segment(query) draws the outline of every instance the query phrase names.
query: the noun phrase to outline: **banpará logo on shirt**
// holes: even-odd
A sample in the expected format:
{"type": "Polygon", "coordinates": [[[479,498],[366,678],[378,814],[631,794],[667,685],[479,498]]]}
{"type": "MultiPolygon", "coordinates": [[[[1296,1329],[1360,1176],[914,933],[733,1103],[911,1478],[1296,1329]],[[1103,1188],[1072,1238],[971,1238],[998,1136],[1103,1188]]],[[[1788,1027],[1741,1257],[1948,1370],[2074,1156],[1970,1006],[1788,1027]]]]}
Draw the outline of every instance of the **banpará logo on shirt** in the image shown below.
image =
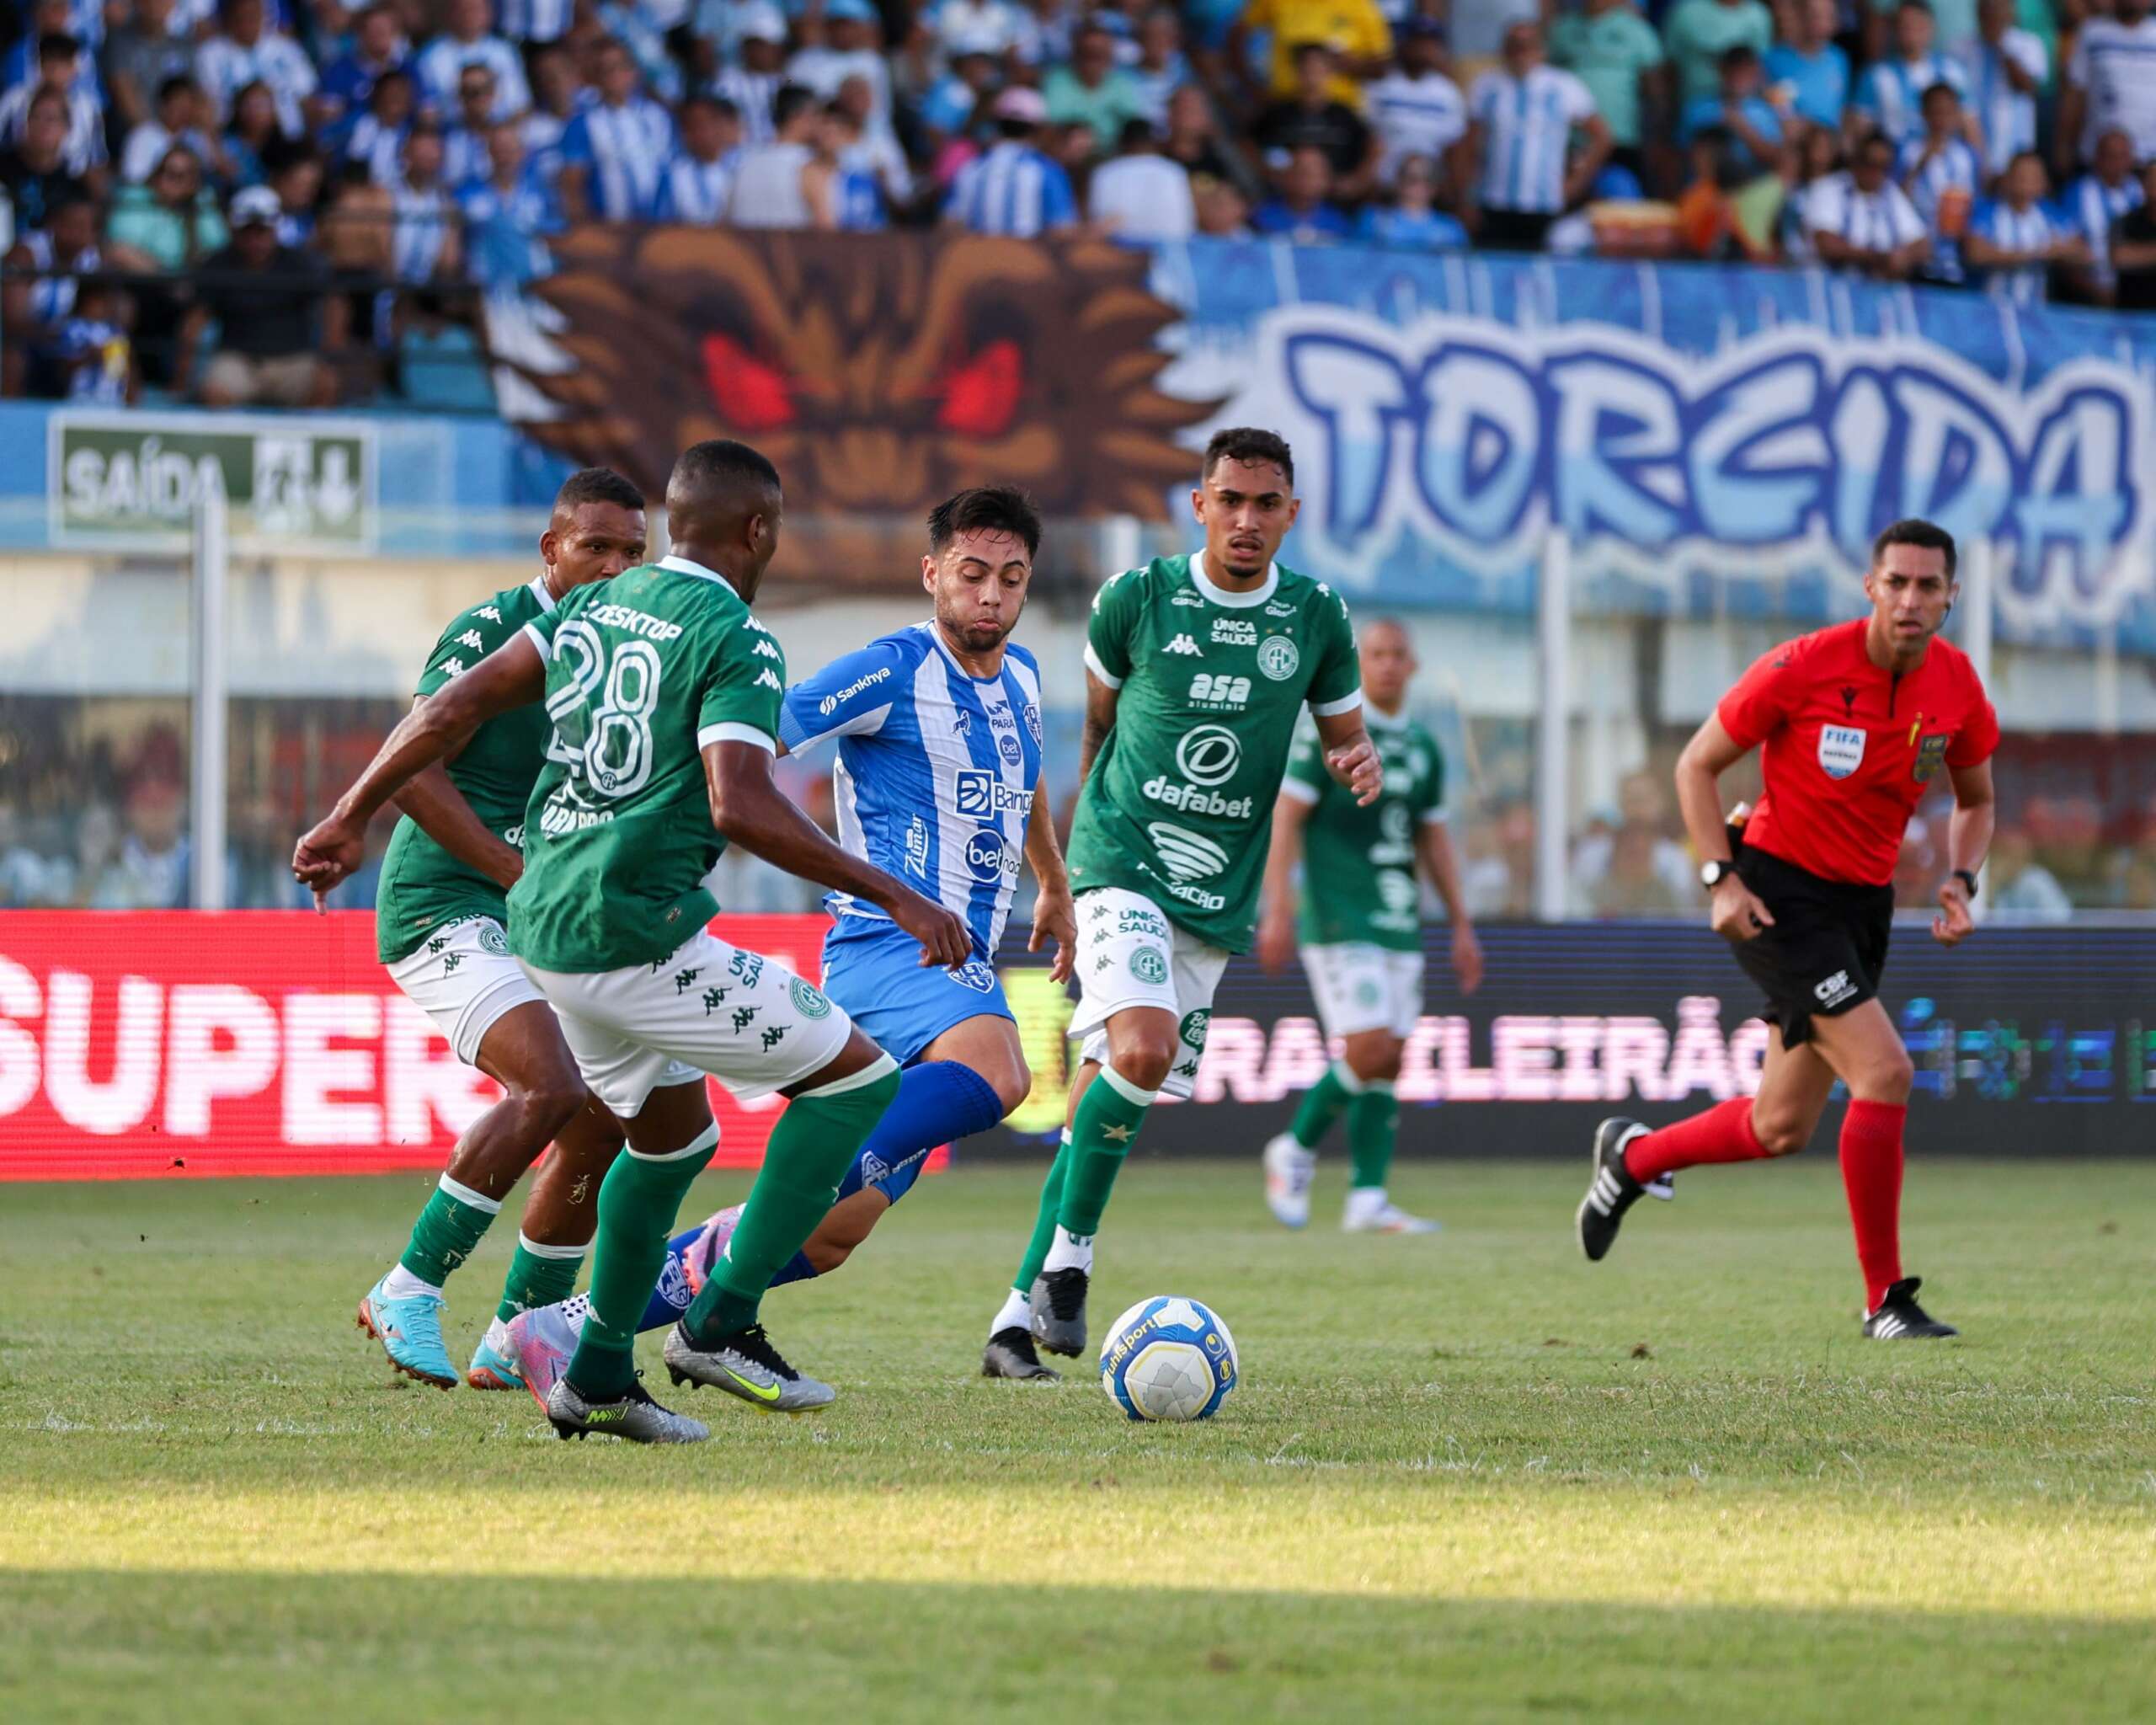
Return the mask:
{"type": "Polygon", "coordinates": [[[1011,812],[1029,814],[1035,793],[1032,790],[1006,785],[996,773],[988,769],[960,769],[954,777],[955,812],[963,817],[982,819],[1011,812]]]}
{"type": "Polygon", "coordinates": [[[1845,780],[1859,769],[1865,756],[1867,734],[1862,728],[1830,725],[1822,726],[1817,752],[1817,763],[1831,779],[1845,780]]]}

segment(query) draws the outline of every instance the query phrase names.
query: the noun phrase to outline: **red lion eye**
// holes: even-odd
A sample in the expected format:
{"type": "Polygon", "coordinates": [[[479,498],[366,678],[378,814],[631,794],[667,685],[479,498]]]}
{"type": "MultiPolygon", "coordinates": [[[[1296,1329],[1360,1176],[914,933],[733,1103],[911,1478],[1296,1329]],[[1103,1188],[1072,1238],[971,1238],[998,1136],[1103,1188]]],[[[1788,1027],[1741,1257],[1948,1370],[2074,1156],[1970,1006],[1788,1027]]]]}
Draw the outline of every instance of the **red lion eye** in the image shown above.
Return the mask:
{"type": "Polygon", "coordinates": [[[731,337],[716,334],[705,336],[701,347],[708,389],[719,412],[735,426],[744,431],[762,431],[792,424],[798,418],[792,382],[782,371],[753,358],[731,337]]]}
{"type": "Polygon", "coordinates": [[[991,342],[970,360],[953,367],[940,382],[944,401],[937,417],[941,427],[974,439],[999,436],[1006,431],[1017,414],[1023,384],[1022,359],[1017,343],[1007,338],[991,342]]]}

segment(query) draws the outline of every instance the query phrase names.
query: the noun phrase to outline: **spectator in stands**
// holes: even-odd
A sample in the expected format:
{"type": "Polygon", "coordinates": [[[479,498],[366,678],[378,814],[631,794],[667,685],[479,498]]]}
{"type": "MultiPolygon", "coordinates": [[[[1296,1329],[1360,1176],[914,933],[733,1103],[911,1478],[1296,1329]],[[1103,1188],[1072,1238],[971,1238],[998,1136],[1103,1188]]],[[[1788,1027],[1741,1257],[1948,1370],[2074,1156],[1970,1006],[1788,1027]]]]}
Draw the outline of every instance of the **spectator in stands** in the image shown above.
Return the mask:
{"type": "Polygon", "coordinates": [[[1721,58],[1720,89],[1716,94],[1687,105],[1681,120],[1680,141],[1687,143],[1702,129],[1717,125],[1729,133],[1729,168],[1742,182],[1758,178],[1780,161],[1784,133],[1781,115],[1765,94],[1762,58],[1752,47],[1740,45],[1728,50],[1721,58]]]}
{"type": "Polygon", "coordinates": [[[112,116],[114,136],[123,139],[154,118],[160,92],[169,78],[192,76],[195,51],[191,37],[173,34],[174,0],[136,0],[127,19],[107,35],[98,63],[112,116]]]}
{"type": "Polygon", "coordinates": [[[1038,91],[1015,85],[999,95],[990,110],[997,129],[996,140],[981,157],[966,164],[958,174],[944,208],[943,220],[979,233],[1029,238],[1075,226],[1079,216],[1069,176],[1061,165],[1042,152],[1036,142],[1049,118],[1047,105],[1038,91]]]}
{"type": "Polygon", "coordinates": [[[63,153],[68,126],[67,98],[59,92],[46,89],[38,91],[27,104],[20,137],[0,150],[0,188],[6,190],[17,232],[45,227],[52,210],[61,203],[91,195],[89,183],[68,168],[63,153]]]}
{"type": "Polygon", "coordinates": [[[269,175],[266,163],[278,159],[293,139],[280,125],[277,99],[267,84],[259,80],[243,87],[233,99],[230,124],[221,142],[225,167],[222,177],[228,186],[234,188],[265,183],[269,175]]]}
{"type": "Polygon", "coordinates": [[[1358,107],[1363,99],[1362,81],[1382,77],[1392,56],[1391,33],[1385,13],[1374,0],[1250,0],[1227,35],[1226,60],[1239,78],[1250,64],[1249,36],[1253,30],[1268,32],[1270,41],[1270,94],[1276,100],[1294,98],[1299,87],[1294,54],[1305,42],[1322,41],[1331,43],[1340,58],[1329,93],[1334,99],[1358,107]]]}
{"type": "Polygon", "coordinates": [[[832,191],[835,225],[842,231],[876,232],[889,227],[889,210],[881,180],[870,162],[862,115],[838,100],[824,104],[824,125],[818,136],[819,155],[832,169],[832,191]]]}
{"type": "Polygon", "coordinates": [[[1278,195],[1258,207],[1251,220],[1257,233],[1286,238],[1298,244],[1321,243],[1348,238],[1353,231],[1348,216],[1330,199],[1335,179],[1329,157],[1322,148],[1307,144],[1294,149],[1284,173],[1279,176],[1278,195]]]}
{"type": "Polygon", "coordinates": [[[2156,158],[2156,17],[2151,17],[2149,0],[2116,0],[2110,16],[2091,15],[2077,34],[2061,92],[2053,152],[2063,179],[2093,156],[2096,139],[2102,131],[2116,126],[2131,136],[2137,159],[2156,158]]]}
{"type": "Polygon", "coordinates": [[[1678,109],[1680,113],[1698,100],[1718,94],[1721,56],[1732,48],[1744,45],[1764,56],[1773,42],[1773,18],[1764,0],[1678,0],[1668,13],[1662,26],[1664,42],[1675,77],[1678,109]]]}
{"type": "Polygon", "coordinates": [[[1516,24],[1505,34],[1503,64],[1479,76],[1470,92],[1468,152],[1473,196],[1480,211],[1479,242],[1498,249],[1540,250],[1556,217],[1582,197],[1601,168],[1610,148],[1608,126],[1596,112],[1587,88],[1573,74],[1545,64],[1540,29],[1533,24],[1516,24]],[[1574,131],[1585,134],[1586,146],[1567,163],[1574,131]]]}
{"type": "Polygon", "coordinates": [[[2071,920],[2073,903],[2056,878],[2037,861],[2033,841],[2025,826],[2004,825],[1996,831],[1988,857],[1986,885],[1995,917],[2018,922],[2061,922],[2071,920]]]}
{"type": "Polygon", "coordinates": [[[1785,151],[1781,175],[1785,190],[1774,220],[1774,234],[1780,259],[1790,264],[1809,264],[1817,261],[1806,221],[1806,205],[1812,191],[1822,182],[1843,174],[1840,140],[1837,131],[1825,127],[1808,126],[1797,135],[1791,147],[1785,151]]]}
{"type": "Polygon", "coordinates": [[[1130,77],[1115,65],[1116,40],[1099,22],[1090,20],[1075,34],[1070,65],[1052,67],[1042,84],[1049,123],[1059,126],[1083,126],[1091,135],[1090,155],[1102,155],[1114,147],[1124,124],[1133,118],[1144,119],[1144,105],[1130,77]]]}
{"type": "Polygon", "coordinates": [[[641,72],[626,46],[608,38],[594,56],[598,99],[584,107],[568,125],[562,139],[562,195],[571,220],[648,221],[656,207],[661,179],[676,147],[674,122],[665,109],[643,92],[641,72]]]}
{"type": "Polygon", "coordinates": [[[218,125],[229,125],[239,92],[257,82],[267,85],[273,96],[279,126],[296,137],[305,130],[302,104],[315,92],[318,80],[315,67],[303,49],[288,35],[267,27],[264,0],[222,0],[222,32],[204,40],[197,53],[196,76],[210,101],[218,125]]]}
{"type": "Polygon", "coordinates": [[[1897,176],[1931,238],[1931,249],[1922,272],[1928,280],[1958,286],[1967,280],[1959,246],[1988,179],[1977,152],[1966,138],[1961,101],[1951,87],[1940,83],[1924,93],[1924,134],[1903,145],[1897,164],[1897,176]]]}
{"type": "Polygon", "coordinates": [[[452,282],[462,275],[462,244],[456,207],[443,178],[446,141],[440,127],[430,121],[416,125],[405,140],[398,183],[392,187],[392,273],[398,282],[416,287],[452,282]]]}
{"type": "Polygon", "coordinates": [[[1157,137],[1166,130],[1168,104],[1175,93],[1192,80],[1191,66],[1184,51],[1182,26],[1179,13],[1170,5],[1154,5],[1141,19],[1137,35],[1138,57],[1125,69],[1142,113],[1157,137]]]}
{"type": "Polygon", "coordinates": [[[364,164],[369,181],[386,188],[395,184],[404,142],[415,120],[416,93],[414,77],[403,70],[392,70],[377,77],[370,93],[367,109],[359,115],[340,140],[344,159],[364,164]]]}
{"type": "Polygon", "coordinates": [[[1560,14],[1550,26],[1550,62],[1573,73],[1587,88],[1611,136],[1610,161],[1644,181],[1651,176],[1644,149],[1651,135],[1657,135],[1670,109],[1671,72],[1662,40],[1630,0],[1587,0],[1583,10],[1560,14]]]}
{"type": "Polygon", "coordinates": [[[1357,232],[1365,242],[1394,249],[1430,252],[1467,249],[1470,241],[1462,224],[1435,206],[1440,190],[1440,171],[1437,162],[1428,155],[1411,154],[1400,160],[1393,179],[1391,204],[1370,204],[1363,210],[1357,232]]]}
{"type": "Polygon", "coordinates": [[[1838,20],[1836,0],[1785,0],[1780,38],[1765,52],[1764,68],[1769,88],[1785,90],[1789,109],[1810,125],[1838,133],[1849,96],[1851,75],[1847,53],[1833,39],[1838,20]]]}
{"type": "Polygon", "coordinates": [[[952,55],[947,71],[932,85],[921,102],[917,114],[931,169],[944,179],[957,170],[954,163],[944,173],[942,155],[954,142],[969,140],[999,83],[1001,62],[996,56],[979,46],[968,46],[952,55]]]}
{"type": "Polygon", "coordinates": [[[574,61],[564,45],[554,43],[536,51],[531,56],[531,83],[536,95],[533,107],[519,122],[528,161],[552,184],[558,183],[561,164],[561,142],[569,120],[574,118],[585,93],[574,61]]]}
{"type": "Polygon", "coordinates": [[[93,201],[81,196],[56,206],[45,227],[23,231],[6,256],[7,277],[0,286],[0,331],[6,343],[0,353],[0,387],[10,397],[29,393],[52,398],[64,394],[51,359],[54,337],[75,309],[80,276],[103,267],[98,241],[99,211],[93,201]]]}
{"type": "Polygon", "coordinates": [[[1069,62],[1081,10],[1077,0],[1027,0],[1017,13],[1017,38],[1010,53],[1015,65],[1037,73],[1040,67],[1069,62]]]}
{"type": "Polygon", "coordinates": [[[126,323],[127,298],[115,281],[94,275],[83,282],[74,307],[52,334],[49,350],[56,398],[75,403],[116,407],[131,404],[137,399],[140,382],[126,323]]]}
{"type": "MultiPolygon", "coordinates": [[[[472,280],[490,291],[513,290],[552,273],[552,263],[545,242],[566,225],[551,180],[528,157],[521,124],[513,120],[494,122],[488,134],[489,164],[486,176],[467,184],[456,195],[472,280]]],[[[712,99],[693,98],[684,114],[683,135],[689,135],[695,104],[712,99]]],[[[691,219],[670,213],[665,220],[691,219]]]]}
{"type": "Polygon", "coordinates": [[[910,207],[915,198],[912,171],[905,150],[888,120],[878,117],[875,93],[867,80],[851,76],[841,83],[831,104],[839,119],[837,145],[842,173],[863,178],[875,186],[878,202],[886,214],[910,207]]]}
{"type": "Polygon", "coordinates": [[[458,78],[465,65],[483,64],[494,74],[497,91],[495,118],[511,117],[526,110],[531,104],[520,55],[507,40],[491,33],[491,0],[449,0],[447,29],[420,52],[415,65],[421,98],[430,106],[445,111],[454,105],[458,78]]]}
{"type": "Polygon", "coordinates": [[[813,92],[799,85],[782,85],[773,104],[775,133],[770,142],[744,147],[737,159],[727,210],[727,221],[735,227],[763,228],[834,228],[838,219],[834,166],[820,155],[819,146],[825,125],[823,111],[813,92]]]}
{"type": "Polygon", "coordinates": [[[1198,175],[1192,181],[1198,234],[1211,238],[1248,240],[1255,237],[1249,222],[1249,205],[1241,188],[1230,179],[1198,175]]]}
{"type": "Polygon", "coordinates": [[[1574,908],[1597,916],[1662,916],[1685,914],[1697,899],[1696,877],[1685,850],[1668,835],[1668,808],[1660,777],[1644,771],[1627,774],[1619,785],[1619,822],[1608,834],[1586,839],[1573,854],[1571,895],[1574,908]]]}
{"type": "Polygon", "coordinates": [[[836,99],[843,85],[851,78],[865,79],[874,100],[862,123],[888,126],[892,108],[890,66],[883,51],[878,16],[867,0],[826,0],[823,8],[825,43],[804,47],[787,64],[787,81],[804,85],[826,104],[836,99]]]}
{"type": "Polygon", "coordinates": [[[1314,41],[1303,44],[1294,53],[1299,87],[1294,98],[1268,104],[1254,128],[1254,139],[1262,152],[1267,169],[1276,181],[1283,174],[1296,150],[1308,147],[1324,152],[1331,172],[1333,195],[1343,199],[1358,199],[1375,180],[1377,139],[1356,109],[1337,101],[1330,93],[1339,58],[1329,43],[1314,41]]]}
{"type": "Polygon", "coordinates": [[[280,207],[278,235],[280,244],[303,248],[312,244],[318,211],[323,187],[324,174],[323,160],[312,148],[302,147],[286,152],[271,172],[270,184],[278,195],[280,207]]]}
{"type": "Polygon", "coordinates": [[[1961,56],[1968,74],[1968,101],[1983,138],[1987,180],[2003,174],[2015,155],[2037,146],[2037,98],[2049,74],[2049,56],[2041,40],[2031,31],[2016,27],[2016,0],[1981,0],[1977,11],[1978,33],[1961,56]]]}
{"type": "Polygon", "coordinates": [[[95,93],[80,86],[83,58],[76,37],[56,33],[38,39],[35,76],[0,96],[0,142],[19,143],[26,131],[29,106],[41,96],[58,101],[67,118],[60,152],[67,171],[100,191],[106,155],[103,109],[95,93]]]}
{"type": "Polygon", "coordinates": [[[316,93],[316,108],[324,129],[347,123],[366,109],[376,81],[388,71],[409,69],[409,51],[393,8],[376,3],[356,13],[350,48],[326,67],[316,93]]]}
{"type": "Polygon", "coordinates": [[[476,63],[462,69],[457,85],[457,112],[445,131],[443,179],[452,190],[488,175],[491,165],[490,134],[494,123],[495,86],[491,71],[476,63]]]}
{"type": "Polygon", "coordinates": [[[1447,70],[1444,29],[1433,20],[1416,15],[1405,20],[1396,32],[1398,64],[1369,88],[1367,112],[1379,142],[1378,183],[1392,186],[1401,163],[1410,155],[1422,155],[1439,166],[1440,195],[1456,195],[1460,184],[1455,170],[1459,147],[1468,131],[1465,99],[1447,70]]]}
{"type": "Polygon", "coordinates": [[[1188,173],[1161,153],[1157,139],[1147,120],[1137,117],[1125,122],[1117,157],[1096,169],[1088,189],[1087,213],[1091,223],[1116,238],[1139,243],[1187,239],[1196,229],[1195,207],[1188,173]]]}
{"type": "Polygon", "coordinates": [[[218,345],[200,379],[200,400],[212,408],[256,406],[326,407],[334,401],[331,373],[318,355],[327,279],[319,262],[308,254],[280,245],[275,233],[280,210],[275,193],[259,186],[243,190],[232,199],[231,243],[205,259],[195,305],[186,315],[174,382],[179,393],[189,394],[195,358],[210,320],[219,324],[218,345]]]}
{"type": "MultiPolygon", "coordinates": [[[[528,48],[557,42],[570,31],[577,12],[574,0],[504,0],[500,17],[501,33],[510,40],[528,48]]],[[[675,19],[687,11],[686,5],[676,4],[664,8],[665,16],[675,19]]],[[[662,9],[654,6],[651,8],[655,13],[662,9]]]]}
{"type": "Polygon", "coordinates": [[[942,0],[938,5],[921,8],[922,19],[944,56],[953,62],[963,56],[982,54],[999,59],[1016,47],[1020,35],[1017,9],[1006,0],[942,0]]]}
{"type": "Polygon", "coordinates": [[[1897,148],[1884,135],[1872,131],[1854,146],[1850,172],[1823,179],[1812,186],[1806,200],[1803,220],[1811,247],[1820,262],[1854,273],[1888,280],[1907,280],[1927,259],[1930,248],[1929,236],[1910,200],[1892,178],[1897,148]]]}
{"type": "Polygon", "coordinates": [[[155,115],[134,128],[126,136],[120,160],[120,179],[126,184],[139,184],[147,180],[173,143],[184,143],[205,163],[221,157],[221,145],[208,128],[206,98],[189,77],[176,75],[166,80],[157,89],[155,115]]]}
{"type": "MultiPolygon", "coordinates": [[[[633,59],[645,88],[658,100],[670,106],[679,101],[682,90],[682,68],[670,51],[668,40],[649,15],[659,9],[650,0],[598,0],[586,26],[579,26],[578,35],[587,27],[621,42],[633,59]]],[[[680,0],[669,0],[670,11],[680,0]]]]}
{"type": "Polygon", "coordinates": [[[1210,99],[1198,86],[1187,85],[1171,99],[1167,133],[1163,144],[1163,154],[1195,178],[1203,176],[1222,180],[1232,177],[1229,163],[1219,145],[1215,119],[1210,99]]]}
{"type": "Polygon", "coordinates": [[[724,217],[733,178],[732,158],[741,144],[740,117],[731,104],[711,95],[692,95],[681,105],[677,150],[665,168],[655,214],[658,221],[696,226],[717,226],[724,217]]]}
{"type": "Polygon", "coordinates": [[[2113,232],[2121,218],[2143,204],[2145,194],[2135,176],[2132,139],[2123,131],[2113,127],[2099,136],[2091,170],[2073,187],[2065,201],[2065,219],[2087,247],[2088,263],[2068,266],[2067,274],[2076,296],[2092,304],[2112,305],[2116,292],[2116,275],[2110,256],[2113,232]]]}
{"type": "Polygon", "coordinates": [[[786,82],[783,69],[787,31],[784,18],[774,4],[755,3],[742,7],[738,31],[739,64],[721,71],[712,83],[713,93],[734,103],[741,117],[745,144],[754,147],[771,142],[777,134],[774,109],[776,94],[786,82]]]}
{"type": "Polygon", "coordinates": [[[125,807],[126,830],[116,858],[92,879],[79,882],[78,891],[87,888],[88,906],[94,909],[184,909],[189,901],[190,848],[184,833],[185,805],[179,788],[161,779],[145,779],[129,794],[125,807]]]}
{"type": "MultiPolygon", "coordinates": [[[[1946,83],[1966,101],[1968,81],[1961,63],[1935,51],[1934,15],[1929,0],[1897,0],[1893,14],[1893,51],[1866,67],[1857,83],[1852,105],[1855,115],[1883,134],[1897,149],[1923,131],[1922,103],[1924,93],[1936,83],[1946,83]]],[[[1972,142],[1981,143],[1971,126],[1972,142]]]]}
{"type": "Polygon", "coordinates": [[[2021,307],[2040,306],[2046,299],[2048,275],[2053,265],[2087,265],[2089,252],[2081,238],[2048,206],[2048,177],[2041,153],[2032,150],[2016,157],[2001,181],[1999,197],[1977,208],[1963,248],[1968,266],[1980,274],[1984,287],[1993,296],[2021,307]]]}

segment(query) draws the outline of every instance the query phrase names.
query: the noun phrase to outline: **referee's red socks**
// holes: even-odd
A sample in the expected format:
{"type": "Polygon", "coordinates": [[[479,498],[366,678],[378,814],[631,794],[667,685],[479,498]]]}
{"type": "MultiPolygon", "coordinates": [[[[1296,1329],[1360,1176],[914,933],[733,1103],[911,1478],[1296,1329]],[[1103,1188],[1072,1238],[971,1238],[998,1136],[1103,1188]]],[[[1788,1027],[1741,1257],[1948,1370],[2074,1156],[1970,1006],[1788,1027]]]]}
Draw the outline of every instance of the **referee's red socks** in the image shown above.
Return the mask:
{"type": "Polygon", "coordinates": [[[1752,1099],[1741,1097],[1730,1098],[1710,1109],[1634,1140],[1625,1150],[1625,1165],[1632,1178],[1644,1184],[1670,1172],[1692,1167],[1758,1159],[1767,1155],[1752,1126],[1752,1099]]]}
{"type": "Polygon", "coordinates": [[[1902,1277],[1899,1248],[1898,1217],[1903,1175],[1903,1135],[1908,1106],[1854,1098],[1848,1106],[1839,1138],[1839,1156],[1858,1255],[1867,1291],[1866,1312],[1876,1311],[1887,1288],[1902,1277]]]}

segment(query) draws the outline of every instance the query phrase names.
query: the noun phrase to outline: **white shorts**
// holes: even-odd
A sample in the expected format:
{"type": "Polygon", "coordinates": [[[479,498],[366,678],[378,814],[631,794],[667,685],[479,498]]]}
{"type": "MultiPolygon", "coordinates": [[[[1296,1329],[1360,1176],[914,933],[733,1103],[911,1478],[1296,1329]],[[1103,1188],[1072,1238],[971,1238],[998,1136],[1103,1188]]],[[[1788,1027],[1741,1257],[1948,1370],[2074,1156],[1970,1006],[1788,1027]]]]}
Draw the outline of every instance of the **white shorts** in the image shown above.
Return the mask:
{"type": "Polygon", "coordinates": [[[474,1066],[487,1031],[507,1012],[526,1002],[543,1001],[544,996],[510,952],[502,924],[492,917],[475,916],[441,927],[408,956],[387,967],[392,981],[440,1029],[460,1061],[474,1066]]]}
{"type": "Polygon", "coordinates": [[[829,1064],[844,1049],[853,1028],[846,1013],[818,990],[775,959],[735,947],[700,931],[666,959],[648,964],[598,973],[563,973],[522,966],[556,1012],[566,1041],[590,1089],[623,1121],[639,1112],[653,1090],[714,1076],[739,1100],[750,1101],[795,1083],[829,1064]]]}
{"type": "Polygon", "coordinates": [[[1423,954],[1360,942],[1303,946],[1299,952],[1327,1037],[1345,1037],[1383,1029],[1403,1041],[1414,1033],[1422,1011],[1423,954]]]}
{"type": "Polygon", "coordinates": [[[1171,923],[1153,900],[1127,889],[1102,888],[1084,892],[1077,897],[1079,1000],[1068,1033],[1081,1039],[1081,1060],[1107,1063],[1107,1020],[1114,1013],[1133,1007],[1158,1007],[1177,1015],[1182,1047],[1161,1090],[1168,1096],[1190,1097],[1207,1034],[1213,998],[1230,954],[1171,923]]]}

